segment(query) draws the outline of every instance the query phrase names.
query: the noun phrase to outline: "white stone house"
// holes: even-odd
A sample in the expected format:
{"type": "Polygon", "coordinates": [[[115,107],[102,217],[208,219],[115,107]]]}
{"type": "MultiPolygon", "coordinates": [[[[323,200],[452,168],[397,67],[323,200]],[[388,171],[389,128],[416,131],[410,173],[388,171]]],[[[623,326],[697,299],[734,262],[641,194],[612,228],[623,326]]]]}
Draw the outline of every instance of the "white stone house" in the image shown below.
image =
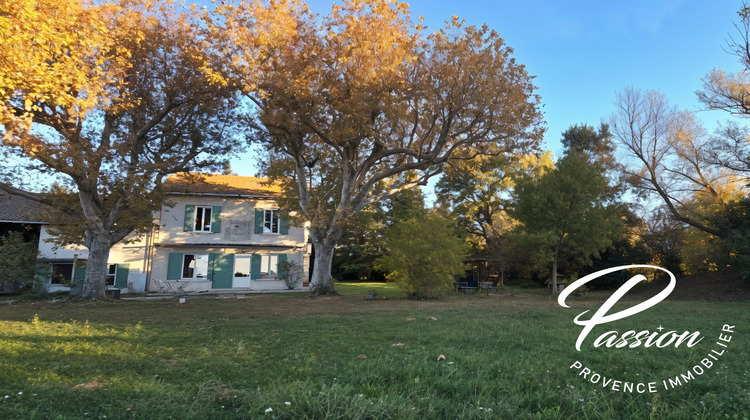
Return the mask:
{"type": "Polygon", "coordinates": [[[306,228],[291,226],[273,199],[281,192],[278,187],[267,184],[267,179],[226,175],[205,175],[196,180],[193,176],[174,176],[167,180],[169,204],[163,207],[159,217],[159,231],[155,236],[149,290],[164,288],[192,292],[223,289],[276,290],[287,289],[276,265],[281,261],[293,261],[304,268],[303,280],[307,279],[308,254],[306,228]]]}
{"type": "MultiPolygon", "coordinates": [[[[112,247],[109,259],[108,287],[127,293],[158,292],[188,293],[217,291],[229,289],[249,291],[256,290],[282,290],[288,288],[278,272],[279,261],[292,261],[304,267],[303,280],[307,283],[309,258],[306,228],[290,226],[274,200],[280,190],[262,178],[221,175],[194,175],[172,176],[165,183],[168,190],[167,202],[156,215],[152,231],[140,237],[132,237],[112,247]]],[[[51,237],[45,226],[40,231],[39,260],[50,264],[52,274],[48,281],[48,291],[69,290],[73,293],[82,286],[88,252],[85,247],[74,245],[59,247],[47,241],[51,237]]]]}

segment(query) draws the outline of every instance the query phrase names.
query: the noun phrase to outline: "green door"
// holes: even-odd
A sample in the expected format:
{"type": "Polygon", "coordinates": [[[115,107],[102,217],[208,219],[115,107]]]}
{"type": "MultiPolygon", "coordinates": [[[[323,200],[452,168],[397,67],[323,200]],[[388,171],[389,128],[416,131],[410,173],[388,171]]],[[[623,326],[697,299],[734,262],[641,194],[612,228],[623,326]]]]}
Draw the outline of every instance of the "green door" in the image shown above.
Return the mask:
{"type": "Polygon", "coordinates": [[[212,288],[215,289],[231,288],[232,286],[234,263],[234,254],[217,254],[209,254],[209,263],[210,277],[212,281],[212,288]]]}
{"type": "Polygon", "coordinates": [[[114,287],[122,289],[127,287],[127,283],[129,272],[129,264],[125,263],[117,264],[116,271],[114,287]]]}
{"type": "Polygon", "coordinates": [[[70,288],[70,295],[81,295],[85,277],[86,265],[85,265],[78,266],[74,268],[73,279],[72,277],[70,288]]]}

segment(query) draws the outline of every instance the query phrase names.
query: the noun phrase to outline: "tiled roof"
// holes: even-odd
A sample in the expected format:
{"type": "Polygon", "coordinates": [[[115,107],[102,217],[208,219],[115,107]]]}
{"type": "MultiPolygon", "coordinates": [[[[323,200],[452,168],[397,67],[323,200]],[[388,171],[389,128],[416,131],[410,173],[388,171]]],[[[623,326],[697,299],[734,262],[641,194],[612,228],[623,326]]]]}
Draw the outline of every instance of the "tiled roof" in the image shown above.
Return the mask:
{"type": "Polygon", "coordinates": [[[41,205],[40,203],[18,196],[13,195],[0,191],[0,221],[5,222],[40,222],[39,218],[37,215],[38,210],[41,205]]]}
{"type": "Polygon", "coordinates": [[[165,186],[168,191],[173,193],[192,194],[205,194],[271,196],[280,194],[281,190],[280,186],[276,184],[270,184],[268,179],[264,178],[230,175],[189,173],[191,174],[178,174],[170,176],[165,182],[165,186]]]}

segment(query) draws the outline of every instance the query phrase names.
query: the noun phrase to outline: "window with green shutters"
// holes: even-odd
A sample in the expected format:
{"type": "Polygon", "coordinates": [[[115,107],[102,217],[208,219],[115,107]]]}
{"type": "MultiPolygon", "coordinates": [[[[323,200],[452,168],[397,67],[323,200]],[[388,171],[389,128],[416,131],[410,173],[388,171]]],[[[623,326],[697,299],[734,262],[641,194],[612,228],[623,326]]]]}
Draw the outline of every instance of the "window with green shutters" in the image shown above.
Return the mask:
{"type": "Polygon", "coordinates": [[[287,254],[253,254],[251,265],[251,279],[266,278],[281,278],[283,274],[279,272],[278,265],[280,261],[287,261],[287,254]]]}
{"type": "Polygon", "coordinates": [[[129,272],[129,264],[123,263],[116,264],[110,264],[108,268],[108,272],[105,281],[105,285],[109,287],[120,288],[126,288],[129,272]]]}
{"type": "Polygon", "coordinates": [[[202,232],[221,233],[221,206],[206,206],[186,205],[185,207],[183,231],[188,232],[202,232]]]}
{"type": "Polygon", "coordinates": [[[186,279],[206,279],[210,278],[210,272],[211,266],[210,262],[211,260],[209,254],[205,253],[184,253],[183,257],[181,274],[181,278],[186,279]]]}
{"type": "MultiPolygon", "coordinates": [[[[221,254],[217,253],[203,254],[170,253],[168,259],[167,280],[184,280],[191,279],[212,281],[212,288],[231,288],[234,275],[234,254],[221,254]],[[208,275],[204,277],[194,277],[186,276],[186,261],[192,262],[196,256],[202,257],[207,256],[207,269],[208,275]]],[[[250,279],[255,280],[262,278],[283,278],[285,273],[279,272],[278,263],[289,259],[289,254],[251,254],[250,263],[250,279]]],[[[127,265],[124,265],[123,269],[127,269],[127,265]]],[[[119,273],[116,281],[119,281],[119,273]]]]}
{"type": "Polygon", "coordinates": [[[211,280],[213,284],[212,288],[226,288],[231,287],[233,274],[234,254],[226,254],[212,253],[208,254],[194,253],[170,253],[168,259],[167,276],[167,280],[186,280],[190,279],[199,280],[211,280]]]}
{"type": "Polygon", "coordinates": [[[256,234],[278,234],[285,235],[289,233],[289,224],[288,219],[284,216],[282,216],[279,209],[255,209],[255,221],[254,225],[256,234]]]}

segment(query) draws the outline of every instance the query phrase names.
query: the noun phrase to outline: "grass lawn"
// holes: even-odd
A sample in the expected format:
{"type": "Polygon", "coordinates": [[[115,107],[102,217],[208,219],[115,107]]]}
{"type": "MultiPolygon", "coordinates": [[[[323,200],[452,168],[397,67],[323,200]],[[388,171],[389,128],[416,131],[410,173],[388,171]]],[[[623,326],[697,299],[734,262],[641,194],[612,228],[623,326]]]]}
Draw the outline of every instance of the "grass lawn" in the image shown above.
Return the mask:
{"type": "Polygon", "coordinates": [[[562,308],[543,291],[515,291],[510,295],[451,296],[437,301],[413,301],[391,298],[365,302],[364,293],[374,288],[381,297],[398,295],[393,286],[341,284],[342,296],[313,298],[303,294],[251,295],[242,299],[191,298],[183,305],[176,300],[81,303],[23,302],[0,306],[0,419],[50,418],[55,419],[105,418],[176,419],[350,419],[529,418],[533,419],[750,418],[750,302],[664,302],[641,314],[595,329],[578,353],[573,347],[580,330],[571,320],[584,309],[597,308],[608,295],[592,293],[573,299],[573,309],[562,308]],[[706,338],[693,348],[593,348],[596,336],[610,329],[656,330],[661,324],[665,329],[700,331],[706,338]],[[688,383],[664,391],[660,381],[689,371],[711,352],[724,324],[736,326],[726,352],[688,383]],[[621,392],[592,383],[570,367],[576,360],[605,377],[637,383],[659,382],[658,393],[621,392]]]}
{"type": "Polygon", "coordinates": [[[395,299],[403,297],[404,293],[400,289],[395,283],[358,282],[357,282],[340,282],[335,285],[337,292],[344,296],[364,296],[369,291],[375,291],[377,294],[377,298],[382,298],[382,297],[395,299]]]}

